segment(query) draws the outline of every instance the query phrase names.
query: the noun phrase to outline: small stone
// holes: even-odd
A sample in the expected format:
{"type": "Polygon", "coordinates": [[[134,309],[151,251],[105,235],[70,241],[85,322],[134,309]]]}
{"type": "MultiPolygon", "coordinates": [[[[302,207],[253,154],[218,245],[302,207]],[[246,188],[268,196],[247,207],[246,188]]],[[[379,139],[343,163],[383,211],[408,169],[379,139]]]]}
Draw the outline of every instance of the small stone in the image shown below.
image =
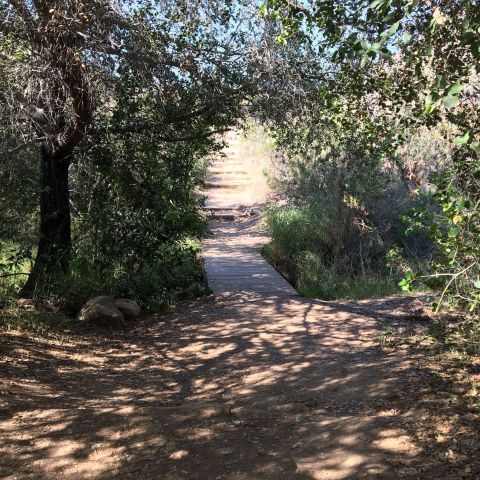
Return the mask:
{"type": "Polygon", "coordinates": [[[137,319],[140,315],[141,311],[141,307],[134,301],[126,299],[115,299],[114,301],[116,306],[124,316],[125,320],[129,321],[137,319]]]}

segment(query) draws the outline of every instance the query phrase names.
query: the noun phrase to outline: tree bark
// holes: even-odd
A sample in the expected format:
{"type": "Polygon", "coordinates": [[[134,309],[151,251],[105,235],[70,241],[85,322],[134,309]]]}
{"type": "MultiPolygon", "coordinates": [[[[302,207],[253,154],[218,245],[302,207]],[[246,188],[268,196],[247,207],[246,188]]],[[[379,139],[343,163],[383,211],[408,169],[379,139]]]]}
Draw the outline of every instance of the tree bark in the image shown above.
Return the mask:
{"type": "MultiPolygon", "coordinates": [[[[68,271],[71,246],[71,225],[69,196],[68,173],[74,149],[85,137],[87,130],[91,123],[92,106],[88,80],[82,55],[89,55],[78,41],[78,31],[66,35],[65,24],[52,19],[57,17],[61,2],[53,2],[49,0],[34,0],[33,3],[25,0],[10,0],[11,5],[23,22],[35,55],[41,57],[52,70],[51,78],[45,80],[45,86],[40,95],[40,105],[51,107],[51,115],[47,115],[40,121],[33,119],[40,137],[48,139],[41,148],[40,197],[40,232],[37,255],[27,282],[19,294],[23,296],[33,296],[51,292],[56,285],[56,280],[68,271]]],[[[67,17],[77,21],[86,29],[90,22],[81,20],[80,14],[90,3],[86,0],[75,2],[68,8],[67,17]]]]}
{"type": "Polygon", "coordinates": [[[21,296],[33,296],[47,292],[53,288],[56,279],[68,270],[71,246],[71,224],[68,173],[72,152],[62,151],[58,153],[53,152],[51,148],[44,144],[41,149],[40,180],[41,189],[40,196],[40,227],[38,249],[34,266],[25,285],[20,293],[21,296]]]}

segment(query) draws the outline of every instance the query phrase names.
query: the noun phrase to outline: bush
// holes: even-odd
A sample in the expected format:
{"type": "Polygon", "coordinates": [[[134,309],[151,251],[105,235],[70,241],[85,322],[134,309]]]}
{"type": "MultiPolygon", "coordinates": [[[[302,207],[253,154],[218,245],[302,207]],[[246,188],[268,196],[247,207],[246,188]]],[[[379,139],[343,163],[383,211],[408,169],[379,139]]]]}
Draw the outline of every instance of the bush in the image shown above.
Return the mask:
{"type": "Polygon", "coordinates": [[[299,272],[296,284],[298,291],[302,296],[312,298],[320,298],[325,300],[346,299],[358,299],[388,295],[397,292],[398,288],[393,277],[385,275],[381,275],[377,272],[367,272],[350,275],[346,275],[345,272],[338,271],[335,265],[326,266],[319,257],[310,252],[305,252],[298,260],[298,268],[299,272]]]}
{"type": "Polygon", "coordinates": [[[358,145],[353,145],[348,141],[322,155],[316,155],[311,146],[306,147],[304,157],[290,151],[287,145],[283,158],[282,169],[278,169],[274,180],[280,193],[286,199],[283,206],[272,205],[267,212],[266,227],[272,241],[264,253],[290,280],[302,294],[326,299],[375,296],[401,290],[396,286],[406,272],[421,268],[432,259],[435,252],[434,243],[425,231],[408,232],[404,221],[413,207],[434,213],[436,206],[429,193],[432,187],[427,181],[429,173],[448,163],[448,148],[439,138],[438,133],[423,129],[417,136],[408,138],[396,157],[362,160],[365,154],[358,145]],[[431,149],[424,149],[424,156],[417,155],[419,145],[430,145],[431,149]],[[429,155],[436,163],[429,163],[429,155]]]}
{"type": "MultiPolygon", "coordinates": [[[[161,133],[159,126],[153,135],[149,130],[132,133],[101,132],[93,139],[90,148],[79,148],[70,169],[70,196],[72,215],[72,244],[68,274],[55,273],[55,278],[44,278],[43,290],[37,294],[42,298],[52,298],[69,313],[74,314],[84,301],[93,296],[102,295],[125,296],[136,300],[147,308],[159,308],[181,297],[183,291],[196,282],[202,282],[202,272],[198,257],[200,240],[206,231],[206,223],[199,213],[196,187],[203,182],[208,158],[220,148],[213,139],[203,138],[186,142],[171,142],[159,140],[161,133]]],[[[0,163],[0,222],[0,252],[0,295],[7,300],[19,292],[27,277],[14,273],[29,272],[38,236],[37,207],[38,184],[23,181],[22,188],[16,188],[18,181],[14,175],[16,166],[13,158],[0,163]]],[[[111,122],[110,127],[122,126],[134,103],[141,101],[144,110],[150,107],[149,102],[135,94],[136,83],[132,81],[125,85],[120,78],[116,102],[107,116],[98,121],[111,122]]],[[[26,171],[21,174],[29,177],[38,168],[35,157],[28,152],[18,164],[26,171]]]]}
{"type": "Polygon", "coordinates": [[[380,258],[380,249],[375,237],[368,232],[362,232],[353,221],[354,212],[347,206],[333,200],[323,206],[316,204],[301,207],[289,206],[279,207],[273,206],[267,211],[266,220],[267,229],[272,242],[263,249],[264,256],[282,272],[303,296],[327,299],[362,298],[392,293],[396,290],[394,278],[401,262],[390,262],[390,271],[383,268],[379,273],[378,266],[372,263],[374,258],[380,258]]]}
{"type": "Polygon", "coordinates": [[[62,284],[59,288],[61,300],[65,310],[74,313],[87,299],[99,294],[136,299],[143,306],[151,310],[162,308],[180,298],[183,291],[195,282],[203,282],[201,263],[199,257],[200,241],[187,238],[181,241],[166,243],[159,248],[154,255],[150,254],[144,262],[131,269],[120,261],[105,264],[95,263],[91,257],[94,253],[87,245],[85,249],[77,248],[73,256],[71,273],[62,280],[62,284]]]}
{"type": "Polygon", "coordinates": [[[431,262],[422,270],[410,273],[402,282],[402,288],[409,290],[412,284],[422,280],[441,292],[435,306],[437,311],[444,307],[465,312],[469,316],[477,318],[480,311],[480,212],[477,186],[469,192],[465,185],[451,168],[433,176],[432,180],[436,186],[429,195],[430,202],[435,208],[426,209],[417,206],[405,220],[409,227],[408,232],[412,234],[419,232],[428,235],[435,246],[435,254],[431,262]]]}

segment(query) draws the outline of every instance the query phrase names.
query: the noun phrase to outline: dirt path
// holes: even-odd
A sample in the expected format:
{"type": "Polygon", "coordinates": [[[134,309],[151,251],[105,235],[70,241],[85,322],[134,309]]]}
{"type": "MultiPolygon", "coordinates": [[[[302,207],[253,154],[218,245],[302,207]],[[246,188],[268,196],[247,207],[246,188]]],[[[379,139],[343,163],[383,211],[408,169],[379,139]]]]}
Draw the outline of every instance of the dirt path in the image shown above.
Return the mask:
{"type": "MultiPolygon", "coordinates": [[[[446,394],[434,374],[415,358],[400,350],[385,354],[374,342],[384,325],[411,324],[402,299],[348,303],[309,302],[301,299],[249,294],[219,299],[210,298],[180,307],[170,314],[144,319],[133,330],[102,336],[92,333],[67,339],[58,337],[35,339],[23,334],[4,334],[1,338],[0,478],[5,479],[246,479],[348,479],[367,478],[390,479],[430,479],[440,474],[447,479],[478,478],[475,474],[464,476],[464,463],[449,459],[447,443],[440,451],[432,431],[432,400],[446,394]]],[[[443,413],[453,419],[449,408],[443,413]]]]}
{"type": "Polygon", "coordinates": [[[445,480],[480,478],[478,431],[464,426],[465,419],[447,399],[451,388],[422,356],[401,348],[385,351],[376,342],[385,327],[403,328],[411,331],[422,328],[422,322],[412,317],[411,300],[402,298],[349,302],[308,301],[282,289],[251,288],[259,271],[271,279],[271,271],[247,267],[242,281],[225,282],[225,269],[251,254],[261,238],[251,219],[217,227],[216,234],[207,246],[207,256],[216,267],[218,294],[178,307],[174,312],[143,318],[134,326],[119,332],[79,332],[66,336],[52,334],[41,338],[19,333],[0,334],[0,479],[71,480],[99,479],[178,480],[198,479],[261,480],[433,479],[440,476],[445,480]]]}

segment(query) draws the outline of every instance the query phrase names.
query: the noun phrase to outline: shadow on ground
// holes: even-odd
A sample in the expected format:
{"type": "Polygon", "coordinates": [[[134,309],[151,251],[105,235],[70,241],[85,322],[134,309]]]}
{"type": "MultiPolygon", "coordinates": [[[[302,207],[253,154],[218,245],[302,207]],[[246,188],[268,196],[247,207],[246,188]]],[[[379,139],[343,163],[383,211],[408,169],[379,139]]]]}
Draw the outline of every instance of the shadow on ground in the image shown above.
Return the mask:
{"type": "MultiPolygon", "coordinates": [[[[451,387],[405,351],[382,352],[374,341],[385,326],[410,322],[400,314],[407,299],[334,303],[256,295],[239,295],[185,305],[171,314],[145,319],[129,331],[97,333],[69,337],[33,338],[25,334],[11,333],[0,336],[0,478],[16,479],[230,479],[386,479],[479,478],[474,465],[467,472],[460,453],[449,455],[447,442],[438,449],[429,403],[451,387]]],[[[449,428],[463,428],[464,418],[446,410],[449,428]]],[[[473,441],[472,430],[465,430],[462,441],[473,441]]]]}

